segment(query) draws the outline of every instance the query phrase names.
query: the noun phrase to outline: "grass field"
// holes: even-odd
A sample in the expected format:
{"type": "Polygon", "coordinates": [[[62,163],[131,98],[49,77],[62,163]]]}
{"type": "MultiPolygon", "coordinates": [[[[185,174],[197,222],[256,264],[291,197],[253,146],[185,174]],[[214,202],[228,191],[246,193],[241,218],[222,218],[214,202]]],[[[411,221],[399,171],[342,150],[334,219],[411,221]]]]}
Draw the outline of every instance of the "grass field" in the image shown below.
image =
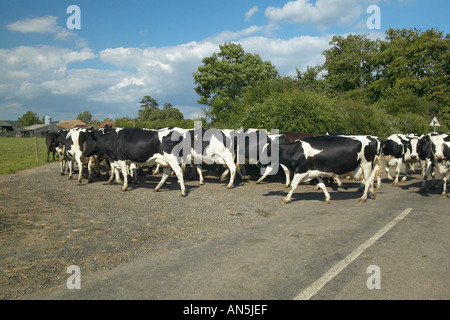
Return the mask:
{"type": "MultiPolygon", "coordinates": [[[[0,174],[14,173],[17,171],[31,168],[48,163],[47,162],[47,155],[45,142],[45,138],[37,138],[39,154],[39,162],[36,161],[36,155],[34,138],[12,138],[0,137],[0,174]]],[[[52,155],[50,155],[50,161],[52,161],[52,155]]]]}

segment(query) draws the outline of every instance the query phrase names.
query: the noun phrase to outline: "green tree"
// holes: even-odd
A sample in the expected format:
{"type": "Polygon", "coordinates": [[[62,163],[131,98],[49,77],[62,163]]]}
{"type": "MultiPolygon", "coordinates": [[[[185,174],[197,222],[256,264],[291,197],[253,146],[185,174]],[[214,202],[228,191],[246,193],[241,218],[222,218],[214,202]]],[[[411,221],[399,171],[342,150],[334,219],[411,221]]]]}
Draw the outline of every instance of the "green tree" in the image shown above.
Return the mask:
{"type": "Polygon", "coordinates": [[[22,127],[30,126],[34,124],[44,123],[42,122],[41,122],[37,114],[31,111],[28,111],[20,117],[18,119],[19,125],[22,127]]]}
{"type": "Polygon", "coordinates": [[[77,120],[81,120],[82,121],[88,125],[89,125],[92,119],[92,114],[88,111],[87,110],[80,113],[77,116],[77,120]]]}
{"type": "Polygon", "coordinates": [[[142,100],[140,101],[141,105],[141,109],[139,110],[138,115],[139,120],[143,121],[147,121],[150,120],[155,117],[154,114],[156,114],[159,109],[159,105],[157,101],[153,98],[149,96],[144,96],[142,100]]]}
{"type": "Polygon", "coordinates": [[[380,78],[372,84],[373,90],[383,93],[392,89],[400,91],[412,92],[418,96],[432,102],[430,109],[430,114],[439,116],[450,127],[450,90],[449,86],[450,80],[450,38],[449,34],[444,35],[441,31],[430,29],[423,32],[416,29],[389,29],[386,33],[386,41],[382,41],[379,52],[373,56],[373,61],[382,72],[380,78]]]}
{"type": "Polygon", "coordinates": [[[203,65],[198,67],[198,71],[193,73],[194,80],[197,85],[194,89],[200,96],[198,103],[206,105],[210,107],[209,114],[213,121],[225,123],[232,114],[236,112],[236,107],[246,89],[250,87],[260,80],[273,78],[278,74],[275,68],[269,61],[264,61],[256,54],[245,53],[245,52],[240,44],[226,43],[219,46],[221,51],[203,59],[203,65]]]}
{"type": "Polygon", "coordinates": [[[353,90],[363,89],[372,81],[374,76],[373,72],[374,70],[371,58],[374,53],[377,49],[377,43],[361,35],[356,35],[350,34],[346,37],[340,36],[334,36],[330,42],[331,48],[322,52],[326,59],[322,67],[325,72],[324,76],[327,86],[331,89],[337,91],[345,92],[353,90]]]}

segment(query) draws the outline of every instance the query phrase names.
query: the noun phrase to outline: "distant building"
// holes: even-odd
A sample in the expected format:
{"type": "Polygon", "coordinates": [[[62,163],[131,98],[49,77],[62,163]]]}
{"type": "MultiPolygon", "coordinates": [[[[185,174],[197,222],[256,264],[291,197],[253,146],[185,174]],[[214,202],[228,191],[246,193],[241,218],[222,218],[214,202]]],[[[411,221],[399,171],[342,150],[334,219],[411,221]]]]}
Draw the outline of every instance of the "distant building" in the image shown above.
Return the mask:
{"type": "Polygon", "coordinates": [[[28,135],[28,133],[25,129],[5,121],[0,120],[0,136],[13,137],[23,137],[28,135]]]}
{"type": "Polygon", "coordinates": [[[88,128],[88,127],[83,121],[79,120],[63,120],[56,124],[59,127],[63,129],[71,129],[79,127],[80,128],[88,128]]]}
{"type": "Polygon", "coordinates": [[[103,122],[102,125],[101,123],[99,127],[102,128],[106,127],[107,126],[112,127],[110,128],[115,128],[115,122],[113,121],[105,121],[107,122],[103,122]]]}
{"type": "Polygon", "coordinates": [[[54,124],[36,124],[22,128],[28,132],[28,136],[35,137],[33,136],[40,137],[44,137],[46,133],[56,132],[61,129],[56,125],[54,124]]]}

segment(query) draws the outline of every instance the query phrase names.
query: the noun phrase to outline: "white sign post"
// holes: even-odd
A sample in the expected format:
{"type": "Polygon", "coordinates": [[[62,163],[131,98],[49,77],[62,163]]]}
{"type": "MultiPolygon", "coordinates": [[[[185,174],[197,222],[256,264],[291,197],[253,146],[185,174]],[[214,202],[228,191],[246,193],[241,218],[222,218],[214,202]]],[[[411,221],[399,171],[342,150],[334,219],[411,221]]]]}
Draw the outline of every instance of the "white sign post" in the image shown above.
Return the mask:
{"type": "Polygon", "coordinates": [[[434,127],[434,132],[436,132],[436,127],[440,126],[440,124],[436,117],[435,116],[429,125],[430,126],[434,127]]]}

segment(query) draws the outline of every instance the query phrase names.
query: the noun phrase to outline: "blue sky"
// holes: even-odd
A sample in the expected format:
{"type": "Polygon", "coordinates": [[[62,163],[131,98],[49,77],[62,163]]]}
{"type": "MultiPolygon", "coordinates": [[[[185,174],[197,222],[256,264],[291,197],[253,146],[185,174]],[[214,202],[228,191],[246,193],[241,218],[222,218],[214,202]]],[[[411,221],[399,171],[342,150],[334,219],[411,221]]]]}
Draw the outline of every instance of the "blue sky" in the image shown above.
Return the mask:
{"type": "Polygon", "coordinates": [[[218,52],[220,44],[231,41],[241,43],[246,52],[258,54],[265,60],[271,60],[281,75],[294,75],[296,68],[303,70],[309,65],[323,64],[322,52],[329,48],[329,42],[334,35],[344,35],[350,33],[365,34],[372,38],[383,38],[385,29],[416,28],[423,30],[437,28],[445,33],[449,31],[450,2],[446,0],[421,1],[417,0],[298,0],[294,1],[240,0],[145,1],[131,0],[100,1],[70,0],[11,1],[0,0],[0,120],[15,120],[30,109],[41,117],[49,115],[55,120],[75,119],[78,113],[88,109],[97,120],[127,116],[132,117],[139,109],[139,101],[145,95],[150,95],[161,104],[169,102],[182,111],[186,118],[195,118],[204,106],[198,104],[192,75],[202,63],[202,58],[218,52]],[[66,22],[71,15],[65,11],[71,4],[80,7],[81,29],[68,30],[66,22]],[[367,29],[366,21],[372,15],[366,11],[371,4],[380,7],[381,29],[367,29]]]}

